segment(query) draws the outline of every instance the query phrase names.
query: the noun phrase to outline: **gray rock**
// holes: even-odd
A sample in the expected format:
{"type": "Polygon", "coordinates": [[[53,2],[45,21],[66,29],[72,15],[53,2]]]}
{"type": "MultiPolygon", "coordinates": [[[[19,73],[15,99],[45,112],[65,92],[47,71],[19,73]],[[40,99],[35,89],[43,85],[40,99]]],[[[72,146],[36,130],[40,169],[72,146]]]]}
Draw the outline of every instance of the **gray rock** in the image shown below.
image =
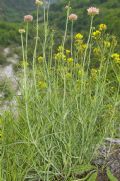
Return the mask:
{"type": "Polygon", "coordinates": [[[100,173],[103,168],[105,168],[104,171],[106,171],[106,168],[109,168],[111,172],[118,180],[119,181],[120,181],[120,139],[106,138],[105,140],[105,144],[100,147],[99,149],[99,153],[98,157],[93,160],[92,160],[91,164],[97,166],[98,168],[98,173],[100,173]]]}

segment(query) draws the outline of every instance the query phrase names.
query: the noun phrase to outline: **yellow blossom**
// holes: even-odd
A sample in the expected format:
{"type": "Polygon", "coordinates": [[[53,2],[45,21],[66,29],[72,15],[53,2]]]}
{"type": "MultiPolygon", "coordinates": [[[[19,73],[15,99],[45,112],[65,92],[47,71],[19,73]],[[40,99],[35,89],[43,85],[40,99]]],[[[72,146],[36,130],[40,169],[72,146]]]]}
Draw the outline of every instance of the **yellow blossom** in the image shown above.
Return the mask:
{"type": "Polygon", "coordinates": [[[75,40],[79,40],[83,39],[83,35],[79,33],[75,35],[75,40]]]}
{"type": "Polygon", "coordinates": [[[62,60],[66,60],[66,56],[62,53],[58,52],[60,53],[55,54],[55,60],[59,60],[57,61],[62,60]]]}
{"type": "Polygon", "coordinates": [[[58,52],[63,52],[64,50],[64,48],[61,44],[58,48],[58,52]]]}
{"type": "Polygon", "coordinates": [[[99,30],[97,30],[93,32],[92,35],[95,39],[96,38],[100,37],[101,33],[99,30]]]}
{"type": "Polygon", "coordinates": [[[99,26],[99,30],[102,31],[106,30],[107,29],[107,25],[105,24],[100,24],[99,26]]]}
{"type": "Polygon", "coordinates": [[[72,62],[73,64],[73,58],[69,58],[68,57],[67,62],[71,64],[72,62]]]}
{"type": "Polygon", "coordinates": [[[111,57],[115,63],[116,63],[120,64],[120,54],[116,53],[115,53],[111,55],[111,57]]]}
{"type": "Polygon", "coordinates": [[[41,63],[43,62],[43,57],[41,56],[38,57],[38,62],[41,63]]]}

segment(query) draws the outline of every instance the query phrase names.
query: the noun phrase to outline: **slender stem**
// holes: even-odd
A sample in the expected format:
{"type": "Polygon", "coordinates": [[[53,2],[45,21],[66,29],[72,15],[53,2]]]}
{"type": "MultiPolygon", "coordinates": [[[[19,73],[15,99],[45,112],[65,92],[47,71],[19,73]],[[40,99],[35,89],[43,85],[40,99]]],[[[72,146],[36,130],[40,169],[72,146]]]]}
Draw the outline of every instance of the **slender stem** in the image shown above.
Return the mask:
{"type": "Polygon", "coordinates": [[[47,79],[50,85],[49,75],[47,63],[46,58],[46,45],[48,33],[48,16],[49,8],[47,8],[47,19],[46,16],[46,10],[44,5],[44,37],[43,50],[44,66],[45,72],[47,76],[47,79]]]}
{"type": "Polygon", "coordinates": [[[71,29],[71,58],[73,54],[73,22],[72,20],[71,29]]]}
{"type": "Polygon", "coordinates": [[[38,37],[39,33],[39,6],[37,6],[37,14],[36,27],[36,38],[34,51],[33,56],[33,75],[34,81],[35,89],[36,91],[36,61],[37,53],[38,41],[39,35],[38,37]]]}
{"type": "Polygon", "coordinates": [[[64,36],[62,45],[64,50],[64,48],[67,35],[68,25],[69,16],[70,10],[70,3],[69,3],[67,11],[67,15],[66,22],[64,36]]]}
{"type": "MultiPolygon", "coordinates": [[[[89,34],[87,42],[87,44],[84,55],[83,62],[83,72],[84,70],[85,65],[87,54],[87,52],[89,45],[91,37],[93,22],[93,20],[94,16],[91,16],[91,20],[89,34]]],[[[80,109],[82,106],[82,95],[84,91],[83,92],[83,88],[85,91],[85,86],[84,75],[82,75],[81,80],[81,87],[80,100],[80,109]]]]}
{"type": "Polygon", "coordinates": [[[88,40],[87,39],[87,44],[84,55],[83,62],[83,67],[84,67],[86,59],[87,53],[87,52],[89,45],[91,37],[92,29],[94,16],[91,16],[91,20],[89,33],[88,40]]]}
{"type": "Polygon", "coordinates": [[[27,63],[28,55],[28,31],[29,25],[28,27],[28,23],[27,21],[26,28],[26,43],[25,56],[25,60],[27,63]]]}
{"type": "Polygon", "coordinates": [[[45,5],[44,7],[44,38],[43,51],[44,58],[46,59],[45,48],[46,50],[46,45],[47,33],[46,35],[47,31],[47,27],[46,14],[45,5]]]}
{"type": "Polygon", "coordinates": [[[26,42],[25,57],[24,54],[24,47],[23,42],[23,38],[21,35],[22,47],[23,55],[23,59],[26,58],[25,62],[23,62],[24,66],[24,84],[25,98],[25,107],[26,119],[28,126],[28,127],[32,141],[33,143],[34,141],[34,140],[32,132],[30,123],[29,119],[29,115],[28,102],[28,95],[27,80],[27,74],[26,69],[27,63],[26,65],[27,61],[28,56],[27,58],[28,54],[27,56],[28,44],[28,23],[27,21],[26,30],[26,42]]]}
{"type": "Polygon", "coordinates": [[[25,61],[25,56],[24,47],[23,38],[23,34],[21,32],[21,39],[22,49],[22,53],[23,61],[25,61]]]}
{"type": "Polygon", "coordinates": [[[64,84],[63,97],[63,110],[64,112],[65,104],[66,92],[66,82],[65,73],[64,76],[64,84]]]}

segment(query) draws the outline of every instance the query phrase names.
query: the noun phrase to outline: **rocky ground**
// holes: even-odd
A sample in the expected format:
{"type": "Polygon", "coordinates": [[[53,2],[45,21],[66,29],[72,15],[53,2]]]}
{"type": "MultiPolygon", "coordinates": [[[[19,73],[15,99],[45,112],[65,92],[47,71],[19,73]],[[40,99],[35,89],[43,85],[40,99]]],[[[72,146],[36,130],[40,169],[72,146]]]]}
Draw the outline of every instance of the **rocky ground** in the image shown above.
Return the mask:
{"type": "Polygon", "coordinates": [[[116,177],[118,181],[120,181],[120,139],[118,139],[106,138],[105,140],[105,144],[100,147],[99,150],[99,155],[93,160],[92,160],[91,164],[97,167],[98,169],[98,174],[96,180],[97,181],[110,181],[107,174],[107,169],[109,169],[112,174],[112,175],[116,177]]]}

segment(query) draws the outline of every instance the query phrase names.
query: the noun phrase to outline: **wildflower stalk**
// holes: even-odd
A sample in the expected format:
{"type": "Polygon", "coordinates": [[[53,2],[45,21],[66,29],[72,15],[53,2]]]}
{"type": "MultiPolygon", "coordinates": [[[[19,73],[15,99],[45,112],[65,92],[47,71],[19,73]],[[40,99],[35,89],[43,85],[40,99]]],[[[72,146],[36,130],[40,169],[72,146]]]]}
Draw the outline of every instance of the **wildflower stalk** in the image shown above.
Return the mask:
{"type": "Polygon", "coordinates": [[[53,57],[53,51],[54,39],[54,33],[52,32],[51,38],[51,42],[50,55],[50,69],[51,69],[53,57]]]}
{"type": "Polygon", "coordinates": [[[47,13],[46,11],[45,4],[44,6],[44,39],[43,48],[43,52],[44,66],[45,71],[49,85],[50,87],[50,81],[49,76],[48,67],[46,59],[46,45],[48,33],[48,21],[49,7],[47,7],[47,13]]]}
{"type": "Polygon", "coordinates": [[[36,89],[36,64],[37,50],[38,43],[39,33],[39,21],[38,23],[39,19],[39,6],[37,6],[37,13],[36,26],[36,33],[35,42],[35,46],[33,56],[33,75],[34,81],[35,91],[36,89]]]}
{"type": "Polygon", "coordinates": [[[67,10],[67,15],[66,22],[64,35],[63,39],[63,43],[62,44],[64,50],[64,48],[67,35],[68,25],[69,18],[70,8],[70,2],[69,2],[67,10]]]}
{"type": "Polygon", "coordinates": [[[66,83],[65,72],[64,75],[64,84],[63,97],[63,110],[64,112],[65,105],[66,93],[66,83]]]}
{"type": "MultiPolygon", "coordinates": [[[[27,21],[26,28],[26,52],[25,56],[26,54],[26,59],[24,63],[23,62],[24,66],[24,85],[25,99],[25,107],[26,119],[28,126],[28,127],[32,141],[33,143],[34,141],[34,140],[31,128],[29,117],[28,102],[28,95],[27,80],[27,74],[26,70],[27,62],[27,57],[28,43],[28,23],[27,21]]],[[[23,41],[23,37],[21,37],[22,39],[21,38],[22,44],[23,58],[24,56],[24,48],[23,41]]]]}
{"type": "Polygon", "coordinates": [[[25,62],[27,62],[28,56],[28,32],[29,24],[28,26],[29,23],[27,21],[26,28],[26,43],[25,56],[25,62]]]}
{"type": "Polygon", "coordinates": [[[21,38],[22,50],[22,61],[25,61],[25,57],[24,46],[23,38],[23,34],[21,32],[21,38]]]}
{"type": "Polygon", "coordinates": [[[43,50],[43,55],[45,62],[46,60],[46,44],[47,38],[47,34],[48,28],[47,30],[48,24],[48,17],[46,21],[46,13],[45,4],[44,6],[44,37],[43,50]]]}
{"type": "Polygon", "coordinates": [[[94,16],[91,16],[91,20],[90,27],[89,34],[87,42],[87,46],[86,47],[83,59],[83,69],[84,67],[87,55],[87,50],[88,50],[91,37],[92,29],[94,16]]]}
{"type": "MultiPolygon", "coordinates": [[[[93,22],[94,16],[91,16],[90,28],[89,32],[88,41],[87,39],[87,44],[84,55],[83,60],[83,71],[84,69],[87,55],[87,50],[88,50],[91,37],[93,22]]],[[[81,89],[80,98],[81,96],[80,100],[80,104],[82,107],[82,100],[83,88],[85,91],[85,85],[86,81],[84,80],[82,79],[84,79],[84,75],[82,75],[81,80],[81,89]]]]}
{"type": "Polygon", "coordinates": [[[26,87],[27,78],[26,75],[27,75],[26,72],[26,66],[25,53],[24,48],[23,35],[21,33],[21,37],[22,51],[23,62],[24,70],[24,89],[26,90],[27,85],[26,87]]]}
{"type": "Polygon", "coordinates": [[[72,20],[71,27],[71,58],[73,54],[73,22],[72,20]]]}

